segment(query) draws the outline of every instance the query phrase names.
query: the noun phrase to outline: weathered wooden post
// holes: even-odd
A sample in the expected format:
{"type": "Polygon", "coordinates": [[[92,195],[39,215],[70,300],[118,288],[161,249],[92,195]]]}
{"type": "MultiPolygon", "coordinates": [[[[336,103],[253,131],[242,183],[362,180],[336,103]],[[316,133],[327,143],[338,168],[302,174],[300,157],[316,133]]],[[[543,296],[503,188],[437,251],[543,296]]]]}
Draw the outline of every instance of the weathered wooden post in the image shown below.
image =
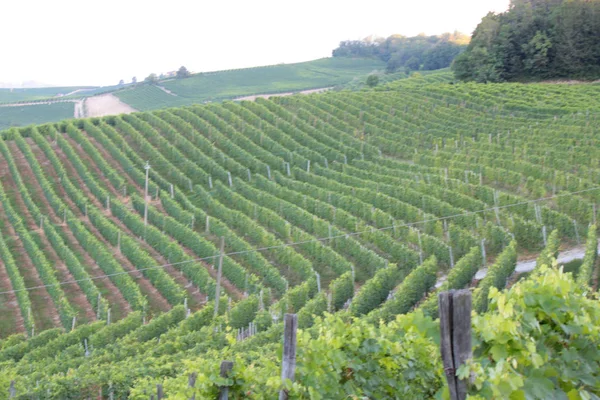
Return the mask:
{"type": "MultiPolygon", "coordinates": [[[[197,373],[195,372],[193,373],[191,373],[188,377],[188,388],[190,388],[190,389],[195,387],[195,383],[197,378],[197,373]]],[[[190,399],[191,400],[195,400],[195,392],[190,399]]]]}
{"type": "Polygon", "coordinates": [[[156,385],[157,391],[157,400],[161,400],[163,397],[163,389],[162,384],[158,384],[156,385]]]}
{"type": "MultiPolygon", "coordinates": [[[[233,367],[233,362],[231,361],[222,361],[220,368],[220,376],[223,378],[228,378],[229,374],[233,367]]],[[[228,391],[229,387],[227,386],[221,386],[218,400],[228,400],[228,391]]]]}
{"type": "Polygon", "coordinates": [[[14,398],[16,397],[16,393],[15,382],[13,379],[10,383],[9,390],[9,398],[14,398]]]}
{"type": "Polygon", "coordinates": [[[462,400],[466,399],[467,393],[467,381],[458,379],[456,372],[460,366],[464,364],[472,356],[471,333],[471,311],[472,307],[471,298],[471,291],[465,290],[452,291],[443,292],[438,295],[440,324],[440,333],[441,353],[445,372],[449,388],[451,400],[462,400]]]}
{"type": "Polygon", "coordinates": [[[217,279],[215,291],[215,302],[214,317],[216,318],[218,314],[219,309],[220,291],[221,280],[222,268],[224,253],[224,248],[225,242],[224,237],[220,237],[220,246],[219,261],[218,266],[217,279]]]}
{"type": "MultiPolygon", "coordinates": [[[[283,346],[282,369],[281,377],[282,379],[282,384],[288,379],[292,381],[294,380],[296,361],[296,348],[297,340],[296,336],[297,332],[297,314],[285,314],[284,321],[284,341],[283,346]]],[[[288,390],[282,389],[279,394],[279,400],[288,400],[288,390]]]]}

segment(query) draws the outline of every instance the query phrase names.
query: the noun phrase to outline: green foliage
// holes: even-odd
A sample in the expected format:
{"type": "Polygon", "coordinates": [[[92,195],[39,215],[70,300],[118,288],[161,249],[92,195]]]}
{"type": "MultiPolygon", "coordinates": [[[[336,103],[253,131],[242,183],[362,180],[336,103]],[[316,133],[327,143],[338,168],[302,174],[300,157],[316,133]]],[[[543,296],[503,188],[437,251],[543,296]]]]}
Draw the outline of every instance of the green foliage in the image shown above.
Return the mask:
{"type": "Polygon", "coordinates": [[[347,300],[353,297],[355,288],[354,287],[354,281],[353,276],[351,272],[346,272],[338,278],[333,281],[330,286],[332,297],[332,306],[333,310],[338,310],[342,309],[347,300]]]}
{"type": "Polygon", "coordinates": [[[594,272],[597,270],[598,246],[597,230],[595,225],[591,225],[588,229],[588,234],[586,242],[585,253],[583,261],[578,274],[577,283],[584,287],[593,285],[594,272]]]}
{"type": "Polygon", "coordinates": [[[406,37],[399,35],[392,35],[386,39],[369,37],[363,40],[354,40],[342,41],[338,47],[332,51],[333,58],[348,57],[377,57],[387,63],[387,72],[393,72],[401,67],[405,67],[409,70],[419,70],[422,63],[425,70],[434,70],[448,67],[456,56],[464,51],[469,40],[468,36],[456,32],[452,33],[445,33],[439,36],[430,36],[420,35],[412,37],[406,37]]]}
{"type": "Polygon", "coordinates": [[[492,265],[488,268],[486,276],[480,281],[478,286],[473,295],[473,309],[479,313],[485,312],[488,307],[488,298],[492,288],[501,289],[505,287],[508,279],[515,269],[517,259],[516,242],[512,241],[500,254],[492,265]]]}
{"type": "Polygon", "coordinates": [[[367,314],[376,308],[385,301],[391,291],[398,283],[405,274],[404,272],[400,270],[396,264],[390,264],[387,268],[381,269],[375,274],[373,278],[367,281],[360,289],[353,300],[350,310],[353,316],[358,316],[367,314]]]}
{"type": "Polygon", "coordinates": [[[258,312],[259,300],[257,296],[250,296],[249,298],[239,302],[233,307],[229,313],[229,323],[232,328],[237,329],[242,328],[246,328],[255,318],[258,312]]]}
{"type": "Polygon", "coordinates": [[[469,253],[462,257],[450,271],[446,279],[438,289],[429,295],[425,301],[421,304],[421,308],[426,315],[430,315],[435,320],[438,316],[438,293],[453,289],[461,289],[468,286],[481,266],[482,255],[479,245],[471,249],[469,253]]]}
{"type": "Polygon", "coordinates": [[[377,86],[379,82],[379,78],[377,75],[373,74],[372,74],[368,76],[366,82],[367,86],[372,87],[373,87],[377,86]]]}
{"type": "Polygon", "coordinates": [[[466,52],[456,58],[453,66],[457,79],[472,80],[479,82],[560,78],[597,78],[600,74],[600,70],[596,61],[600,52],[595,39],[600,35],[600,2],[579,0],[566,2],[550,0],[535,2],[525,1],[513,1],[509,10],[499,14],[491,13],[484,17],[476,29],[466,52]]]}
{"type": "Polygon", "coordinates": [[[587,299],[584,293],[586,289],[560,270],[542,266],[528,279],[517,283],[511,290],[502,293],[491,288],[489,310],[486,314],[475,315],[472,322],[475,340],[474,359],[469,365],[458,370],[459,376],[466,376],[470,370],[476,380],[471,392],[481,398],[527,398],[538,399],[561,398],[594,398],[600,395],[600,310],[596,299],[587,299]]]}
{"type": "Polygon", "coordinates": [[[181,66],[177,71],[176,74],[177,79],[186,78],[190,76],[190,73],[185,66],[181,66]]]}
{"type": "Polygon", "coordinates": [[[557,230],[554,230],[548,237],[546,246],[540,254],[536,260],[536,268],[543,265],[548,266],[553,266],[553,261],[557,258],[559,250],[560,244],[560,238],[557,230]]]}
{"type": "Polygon", "coordinates": [[[12,127],[24,126],[32,124],[39,124],[49,122],[53,122],[73,117],[74,111],[74,102],[59,102],[61,103],[41,104],[22,106],[18,106],[0,107],[0,131],[12,127]]]}
{"type": "Polygon", "coordinates": [[[158,81],[158,77],[155,73],[151,73],[151,74],[147,76],[144,80],[145,83],[154,84],[156,84],[158,81]]]}
{"type": "Polygon", "coordinates": [[[286,64],[194,74],[185,79],[166,80],[160,84],[177,96],[173,96],[159,89],[143,85],[126,88],[113,93],[124,102],[139,110],[150,110],[159,108],[181,106],[267,93],[281,93],[328,87],[348,83],[356,77],[368,74],[375,70],[384,68],[384,62],[372,58],[360,59],[332,58],[326,58],[302,63],[286,64]]]}
{"type": "Polygon", "coordinates": [[[394,293],[393,298],[384,303],[381,307],[368,314],[368,320],[375,322],[379,320],[389,321],[395,318],[396,315],[408,313],[426,294],[435,285],[438,266],[436,258],[432,256],[421,265],[414,269],[403,281],[398,287],[394,293]]]}

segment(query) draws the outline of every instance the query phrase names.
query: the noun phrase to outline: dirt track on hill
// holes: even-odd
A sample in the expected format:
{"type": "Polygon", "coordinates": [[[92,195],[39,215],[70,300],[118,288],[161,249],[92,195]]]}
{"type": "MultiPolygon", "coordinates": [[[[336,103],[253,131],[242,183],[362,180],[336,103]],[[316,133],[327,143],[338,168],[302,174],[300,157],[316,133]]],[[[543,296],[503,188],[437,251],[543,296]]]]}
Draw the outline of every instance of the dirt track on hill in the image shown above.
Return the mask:
{"type": "Polygon", "coordinates": [[[253,101],[257,98],[263,98],[267,99],[271,97],[284,96],[289,96],[295,94],[307,94],[324,92],[333,88],[331,87],[324,87],[326,88],[321,88],[304,90],[296,92],[286,92],[280,93],[262,94],[254,95],[238,97],[233,99],[235,101],[241,101],[246,100],[253,101]]]}
{"type": "Polygon", "coordinates": [[[101,116],[131,113],[137,111],[137,110],[124,103],[118,98],[111,94],[105,94],[103,95],[90,97],[85,99],[85,117],[96,117],[101,116]]]}

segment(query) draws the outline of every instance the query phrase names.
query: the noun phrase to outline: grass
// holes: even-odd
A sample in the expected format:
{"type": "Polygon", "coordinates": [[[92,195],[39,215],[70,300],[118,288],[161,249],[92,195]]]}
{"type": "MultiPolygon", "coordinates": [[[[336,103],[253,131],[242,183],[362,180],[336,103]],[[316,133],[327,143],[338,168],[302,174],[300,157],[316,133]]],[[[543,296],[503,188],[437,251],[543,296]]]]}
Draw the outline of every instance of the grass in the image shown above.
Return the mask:
{"type": "Polygon", "coordinates": [[[76,87],[61,87],[39,88],[20,88],[14,89],[0,88],[0,103],[9,103],[29,101],[45,99],[56,97],[59,94],[66,94],[79,89],[88,88],[92,88],[94,87],[81,86],[76,87]]]}
{"type": "Polygon", "coordinates": [[[73,117],[74,111],[74,103],[69,102],[63,103],[44,104],[25,106],[20,106],[0,107],[0,130],[7,129],[11,127],[25,126],[31,124],[39,124],[49,122],[53,122],[73,117]]]}
{"type": "Polygon", "coordinates": [[[307,62],[213,72],[196,74],[186,79],[169,79],[158,83],[172,92],[177,96],[172,96],[157,88],[147,85],[141,85],[131,89],[125,89],[114,93],[124,102],[139,110],[147,110],[227,99],[256,94],[289,92],[340,85],[347,83],[358,77],[363,77],[374,71],[382,70],[385,66],[383,62],[373,59],[327,58],[307,62]]]}

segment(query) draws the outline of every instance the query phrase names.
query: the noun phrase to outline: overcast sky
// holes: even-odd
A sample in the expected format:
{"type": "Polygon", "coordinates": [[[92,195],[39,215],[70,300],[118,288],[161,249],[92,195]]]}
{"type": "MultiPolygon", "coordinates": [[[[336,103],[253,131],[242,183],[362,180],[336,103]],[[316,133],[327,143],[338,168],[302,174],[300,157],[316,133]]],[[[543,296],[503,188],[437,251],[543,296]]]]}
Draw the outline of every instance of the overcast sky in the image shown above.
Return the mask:
{"type": "Polygon", "coordinates": [[[139,0],[0,0],[0,82],[18,82],[33,80],[56,85],[112,85],[123,79],[128,83],[134,75],[140,80],[152,72],[160,73],[176,69],[182,65],[195,72],[304,61],[328,56],[341,40],[363,38],[371,34],[386,36],[396,33],[411,36],[419,33],[436,34],[456,30],[470,34],[487,11],[505,11],[509,0],[392,0],[385,1],[321,0],[288,1],[284,0],[198,0],[194,1],[172,0],[165,1],[139,0]]]}

